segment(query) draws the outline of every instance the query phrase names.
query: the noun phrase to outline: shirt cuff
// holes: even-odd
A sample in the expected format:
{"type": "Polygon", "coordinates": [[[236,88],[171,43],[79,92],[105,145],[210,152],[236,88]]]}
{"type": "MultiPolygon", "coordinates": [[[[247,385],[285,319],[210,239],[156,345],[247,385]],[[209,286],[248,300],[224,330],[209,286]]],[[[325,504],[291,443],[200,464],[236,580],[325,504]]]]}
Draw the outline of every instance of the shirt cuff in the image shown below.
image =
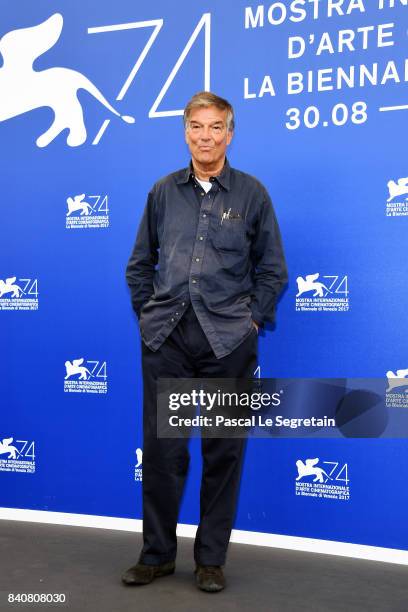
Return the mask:
{"type": "Polygon", "coordinates": [[[252,314],[252,318],[255,323],[257,323],[258,326],[262,328],[264,327],[264,320],[260,313],[259,312],[255,307],[255,305],[250,304],[250,306],[252,314]]]}

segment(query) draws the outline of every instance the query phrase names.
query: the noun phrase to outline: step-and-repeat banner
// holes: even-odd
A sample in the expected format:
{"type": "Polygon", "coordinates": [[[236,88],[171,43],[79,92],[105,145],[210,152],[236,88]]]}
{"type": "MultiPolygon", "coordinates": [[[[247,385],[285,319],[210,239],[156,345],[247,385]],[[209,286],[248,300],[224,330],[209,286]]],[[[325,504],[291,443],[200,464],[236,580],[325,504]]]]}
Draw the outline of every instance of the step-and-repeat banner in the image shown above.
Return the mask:
{"type": "MultiPolygon", "coordinates": [[[[407,275],[408,171],[406,149],[408,59],[407,50],[408,7],[406,0],[298,0],[260,4],[239,0],[78,2],[17,0],[2,2],[0,13],[0,208],[0,315],[1,337],[0,506],[140,519],[143,457],[140,337],[124,275],[148,192],[156,180],[188,164],[190,157],[183,135],[182,110],[191,95],[206,88],[230,100],[236,111],[236,133],[227,155],[232,166],[256,176],[269,190],[280,224],[291,279],[278,305],[277,326],[261,334],[258,377],[380,377],[388,405],[404,410],[408,362],[407,275]]],[[[273,437],[249,440],[235,528],[404,549],[408,549],[406,468],[408,449],[405,439],[385,439],[370,430],[366,438],[351,438],[346,431],[335,439],[273,437]]],[[[182,523],[197,524],[199,518],[200,440],[191,440],[192,467],[179,517],[182,523]]]]}

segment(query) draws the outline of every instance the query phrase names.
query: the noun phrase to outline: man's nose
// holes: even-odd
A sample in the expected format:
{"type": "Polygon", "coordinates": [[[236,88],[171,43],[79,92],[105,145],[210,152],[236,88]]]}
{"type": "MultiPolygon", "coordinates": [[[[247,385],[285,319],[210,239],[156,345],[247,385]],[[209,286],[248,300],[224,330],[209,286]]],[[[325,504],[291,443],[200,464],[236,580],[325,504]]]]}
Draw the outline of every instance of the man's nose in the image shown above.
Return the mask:
{"type": "Polygon", "coordinates": [[[207,141],[211,139],[211,135],[210,130],[208,126],[204,126],[201,133],[201,140],[203,140],[207,141]]]}

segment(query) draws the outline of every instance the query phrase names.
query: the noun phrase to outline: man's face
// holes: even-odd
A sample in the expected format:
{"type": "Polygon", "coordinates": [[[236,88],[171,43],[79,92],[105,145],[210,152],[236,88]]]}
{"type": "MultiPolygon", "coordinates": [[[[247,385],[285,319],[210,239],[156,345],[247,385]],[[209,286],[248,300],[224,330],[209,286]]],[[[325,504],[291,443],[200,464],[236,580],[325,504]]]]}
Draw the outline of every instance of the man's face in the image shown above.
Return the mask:
{"type": "Polygon", "coordinates": [[[191,153],[193,161],[203,166],[209,165],[210,166],[215,165],[223,159],[225,155],[226,149],[232,140],[233,132],[227,130],[226,120],[227,114],[227,110],[221,110],[214,106],[193,109],[190,115],[185,133],[185,137],[191,153]]]}

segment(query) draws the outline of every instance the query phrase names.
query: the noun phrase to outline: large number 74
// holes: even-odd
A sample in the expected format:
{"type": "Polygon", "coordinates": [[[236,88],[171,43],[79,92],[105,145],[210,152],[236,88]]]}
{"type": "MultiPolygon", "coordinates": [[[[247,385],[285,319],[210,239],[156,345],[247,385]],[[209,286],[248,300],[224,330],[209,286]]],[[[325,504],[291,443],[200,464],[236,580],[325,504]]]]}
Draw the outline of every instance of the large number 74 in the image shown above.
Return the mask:
{"type": "MultiPolygon", "coordinates": [[[[210,90],[210,36],[211,14],[206,12],[201,18],[178,58],[158,95],[149,111],[149,118],[183,115],[183,109],[162,111],[157,111],[158,107],[187,56],[202,29],[204,29],[205,43],[204,50],[204,90],[210,90]]],[[[122,100],[135,78],[137,73],[142,65],[149,52],[163,25],[163,18],[154,20],[135,22],[95,27],[88,28],[88,33],[93,34],[140,28],[149,28],[153,27],[153,31],[121,88],[115,100],[122,100]]],[[[92,143],[97,146],[111,120],[107,119],[103,123],[92,143]]]]}

